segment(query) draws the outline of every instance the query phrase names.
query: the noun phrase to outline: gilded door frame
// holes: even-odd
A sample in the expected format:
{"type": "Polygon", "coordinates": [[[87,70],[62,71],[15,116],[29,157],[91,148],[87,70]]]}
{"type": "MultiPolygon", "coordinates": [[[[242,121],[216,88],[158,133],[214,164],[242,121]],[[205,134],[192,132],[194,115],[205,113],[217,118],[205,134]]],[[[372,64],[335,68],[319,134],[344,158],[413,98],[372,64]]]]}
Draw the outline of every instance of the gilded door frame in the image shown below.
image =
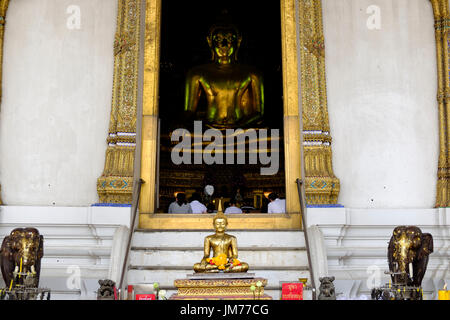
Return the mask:
{"type": "MultiPolygon", "coordinates": [[[[10,0],[0,0],[0,108],[1,110],[2,90],[2,84],[3,64],[3,50],[4,36],[6,20],[6,16],[10,0]]],[[[0,205],[3,205],[1,197],[1,184],[0,187],[0,205]]]]}
{"type": "Polygon", "coordinates": [[[449,60],[450,40],[449,34],[450,24],[450,16],[448,0],[430,0],[432,7],[435,25],[436,55],[438,92],[437,93],[437,100],[439,116],[439,155],[437,175],[437,186],[435,207],[450,207],[450,164],[449,160],[450,148],[450,123],[449,119],[450,113],[449,109],[450,103],[450,78],[449,74],[450,66],[449,60]]]}
{"type": "MultiPolygon", "coordinates": [[[[298,58],[297,47],[298,39],[296,17],[296,5],[295,0],[281,0],[281,24],[284,108],[284,126],[286,194],[286,206],[287,214],[273,215],[262,214],[246,215],[234,215],[229,218],[229,229],[301,229],[300,205],[297,188],[296,179],[302,177],[302,161],[301,157],[302,137],[300,121],[298,58]]],[[[160,46],[161,0],[147,0],[145,14],[144,68],[143,73],[143,96],[141,144],[141,177],[145,182],[142,186],[139,205],[140,217],[140,227],[150,229],[210,229],[212,215],[187,215],[155,214],[156,192],[156,167],[158,119],[158,86],[159,80],[160,46]]]]}

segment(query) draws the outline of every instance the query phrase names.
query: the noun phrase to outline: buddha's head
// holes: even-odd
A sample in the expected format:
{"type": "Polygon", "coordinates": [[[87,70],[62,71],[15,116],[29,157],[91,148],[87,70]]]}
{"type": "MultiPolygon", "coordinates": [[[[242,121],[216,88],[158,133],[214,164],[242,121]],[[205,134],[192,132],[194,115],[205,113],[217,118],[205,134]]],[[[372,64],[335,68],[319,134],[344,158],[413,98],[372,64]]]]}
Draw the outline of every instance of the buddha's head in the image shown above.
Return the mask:
{"type": "Polygon", "coordinates": [[[224,25],[213,25],[210,29],[207,39],[208,44],[211,50],[213,60],[222,64],[228,64],[237,61],[237,54],[242,40],[242,36],[236,26],[232,25],[222,24],[224,25]]]}
{"type": "Polygon", "coordinates": [[[228,223],[226,216],[221,212],[220,212],[214,217],[213,221],[213,225],[216,232],[221,233],[225,232],[227,227],[228,223]]]}

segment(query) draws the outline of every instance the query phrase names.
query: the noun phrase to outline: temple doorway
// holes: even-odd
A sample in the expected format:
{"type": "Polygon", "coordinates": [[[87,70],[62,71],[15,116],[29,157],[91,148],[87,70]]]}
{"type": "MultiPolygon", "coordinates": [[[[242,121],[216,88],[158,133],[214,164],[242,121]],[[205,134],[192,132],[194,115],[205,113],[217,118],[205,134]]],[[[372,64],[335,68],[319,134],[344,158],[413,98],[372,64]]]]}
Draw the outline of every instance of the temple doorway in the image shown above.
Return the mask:
{"type": "MultiPolygon", "coordinates": [[[[226,203],[235,199],[246,213],[267,213],[268,194],[274,192],[284,199],[285,193],[283,107],[282,52],[280,9],[279,0],[262,5],[260,1],[228,1],[224,3],[201,0],[202,1],[177,3],[177,8],[170,7],[170,2],[162,0],[161,15],[161,40],[159,94],[159,131],[157,191],[157,213],[167,213],[170,203],[174,201],[177,193],[185,193],[188,199],[195,193],[201,195],[201,200],[212,212],[217,209],[219,197],[226,203]],[[208,44],[207,39],[213,25],[232,25],[238,29],[242,39],[236,49],[236,68],[251,66],[251,70],[257,70],[262,82],[261,89],[263,109],[257,121],[240,121],[239,115],[225,120],[210,119],[212,105],[211,97],[221,95],[216,92],[208,94],[205,82],[212,83],[212,89],[219,87],[217,79],[206,74],[195,94],[199,96],[195,106],[195,112],[188,115],[185,110],[189,108],[189,73],[194,69],[215,62],[210,60],[214,54],[208,44]],[[216,161],[212,163],[194,154],[200,151],[203,155],[213,141],[217,144],[210,154],[216,161]],[[219,144],[216,139],[204,139],[208,129],[222,135],[223,139],[219,144]],[[261,168],[273,167],[274,161],[278,162],[276,170],[272,170],[271,174],[262,174],[261,168]],[[237,154],[244,149],[244,163],[238,163],[237,154]],[[205,186],[212,186],[214,190],[212,196],[205,192],[205,186]],[[240,128],[246,135],[242,141],[237,138],[240,128]],[[232,151],[234,163],[230,163],[228,155],[232,151]],[[235,140],[226,140],[234,134],[235,140]],[[184,141],[184,148],[180,148],[180,143],[184,141]],[[267,157],[260,158],[261,153],[267,157]]],[[[251,100],[258,96],[254,88],[246,90],[241,107],[245,110],[251,100]]],[[[228,80],[241,87],[242,83],[232,77],[228,80]]]]}

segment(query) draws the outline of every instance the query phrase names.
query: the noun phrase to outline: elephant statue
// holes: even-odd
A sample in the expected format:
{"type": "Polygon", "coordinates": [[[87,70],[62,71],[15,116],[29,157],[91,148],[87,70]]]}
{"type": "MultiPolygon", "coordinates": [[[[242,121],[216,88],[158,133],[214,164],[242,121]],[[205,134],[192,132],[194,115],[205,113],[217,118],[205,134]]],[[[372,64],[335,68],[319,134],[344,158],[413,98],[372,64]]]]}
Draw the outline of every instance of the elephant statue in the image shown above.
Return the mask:
{"type": "Polygon", "coordinates": [[[405,285],[420,287],[425,274],[429,258],[429,254],[433,253],[433,239],[431,234],[422,232],[420,228],[413,226],[397,226],[394,230],[389,243],[388,252],[388,258],[389,268],[391,272],[391,277],[394,284],[405,285]]]}
{"type": "Polygon", "coordinates": [[[6,286],[9,287],[12,283],[15,285],[24,285],[28,287],[33,287],[37,288],[39,284],[39,280],[41,265],[41,259],[43,256],[43,236],[39,234],[38,230],[34,228],[17,228],[12,230],[9,236],[6,236],[3,240],[0,253],[1,261],[1,272],[6,286]]]}

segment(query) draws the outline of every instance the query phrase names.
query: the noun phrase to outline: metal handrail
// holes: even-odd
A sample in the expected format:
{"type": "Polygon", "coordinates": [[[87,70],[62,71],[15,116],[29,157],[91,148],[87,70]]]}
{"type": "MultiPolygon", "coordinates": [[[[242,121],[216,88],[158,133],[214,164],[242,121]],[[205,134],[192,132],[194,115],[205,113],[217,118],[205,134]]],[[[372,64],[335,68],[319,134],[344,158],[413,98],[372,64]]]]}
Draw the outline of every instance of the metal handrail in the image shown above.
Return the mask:
{"type": "Polygon", "coordinates": [[[137,197],[136,202],[134,205],[134,210],[130,227],[130,230],[127,243],[127,247],[121,271],[121,275],[119,284],[118,288],[120,292],[119,296],[119,298],[121,294],[124,277],[126,272],[128,259],[131,248],[132,239],[136,226],[137,211],[139,204],[141,187],[143,183],[145,183],[146,182],[142,179],[138,179],[137,193],[137,197]]]}
{"type": "Polygon", "coordinates": [[[298,191],[302,213],[301,215],[302,219],[303,231],[304,231],[306,250],[307,252],[308,264],[310,272],[312,289],[312,296],[313,300],[316,300],[316,290],[315,281],[312,262],[311,259],[308,236],[306,218],[306,205],[303,181],[301,179],[297,179],[296,181],[297,183],[298,191]]]}

